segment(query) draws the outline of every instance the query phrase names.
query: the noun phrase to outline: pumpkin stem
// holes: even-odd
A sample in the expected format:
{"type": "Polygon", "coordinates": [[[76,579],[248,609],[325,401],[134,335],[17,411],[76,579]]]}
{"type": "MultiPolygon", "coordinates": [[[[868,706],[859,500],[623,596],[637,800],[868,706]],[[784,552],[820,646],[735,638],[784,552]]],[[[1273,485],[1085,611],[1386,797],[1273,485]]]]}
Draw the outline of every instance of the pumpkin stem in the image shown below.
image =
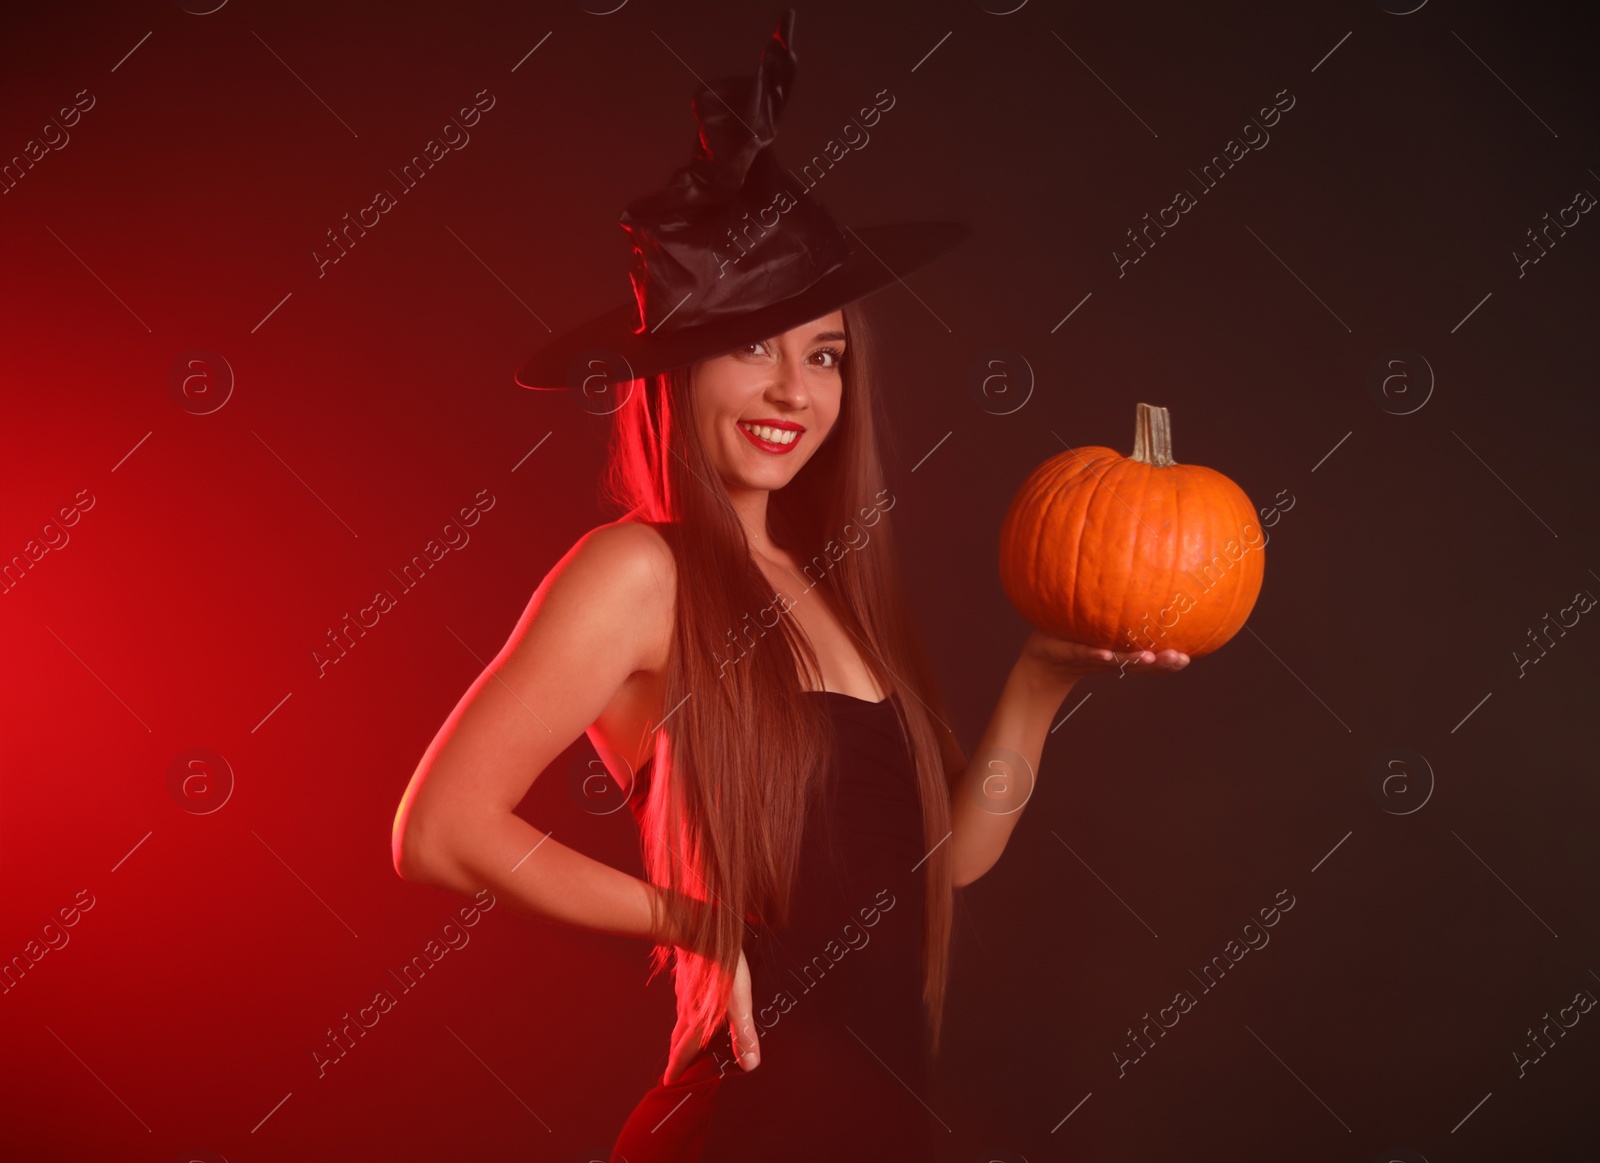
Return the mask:
{"type": "Polygon", "coordinates": [[[1132,460],[1160,467],[1170,466],[1176,463],[1172,456],[1169,414],[1167,408],[1138,403],[1136,418],[1136,437],[1132,460]]]}

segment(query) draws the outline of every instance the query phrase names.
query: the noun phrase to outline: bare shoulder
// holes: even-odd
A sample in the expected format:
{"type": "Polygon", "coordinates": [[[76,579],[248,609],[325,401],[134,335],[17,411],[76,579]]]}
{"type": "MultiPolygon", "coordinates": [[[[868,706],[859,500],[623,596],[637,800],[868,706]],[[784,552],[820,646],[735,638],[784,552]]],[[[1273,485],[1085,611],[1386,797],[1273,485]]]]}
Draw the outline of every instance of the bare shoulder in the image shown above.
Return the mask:
{"type": "Polygon", "coordinates": [[[625,518],[592,529],[576,542],[566,560],[586,574],[616,574],[619,584],[631,595],[644,601],[652,607],[664,606],[663,613],[670,616],[676,585],[676,563],[671,547],[655,527],[643,521],[625,518]]]}
{"type": "Polygon", "coordinates": [[[574,552],[583,554],[588,561],[598,563],[605,568],[627,569],[647,578],[670,581],[675,574],[675,561],[670,547],[660,531],[647,522],[631,518],[623,518],[596,527],[584,535],[574,546],[574,552]]]}
{"type": "Polygon", "coordinates": [[[671,639],[676,597],[676,562],[670,546],[659,530],[644,521],[625,518],[595,527],[579,539],[540,587],[557,586],[564,592],[562,605],[583,602],[587,616],[613,619],[631,627],[636,669],[657,672],[664,670],[671,639]]]}
{"type": "Polygon", "coordinates": [[[661,533],[646,522],[626,518],[595,528],[584,535],[552,573],[563,575],[557,586],[582,605],[582,613],[572,607],[560,616],[586,620],[599,619],[611,624],[604,630],[587,636],[591,642],[609,644],[596,650],[614,655],[599,666],[611,673],[614,689],[594,715],[588,728],[592,742],[605,753],[620,756],[629,767],[614,773],[626,786],[654,749],[649,728],[662,719],[666,676],[675,625],[677,571],[674,553],[661,533]]]}

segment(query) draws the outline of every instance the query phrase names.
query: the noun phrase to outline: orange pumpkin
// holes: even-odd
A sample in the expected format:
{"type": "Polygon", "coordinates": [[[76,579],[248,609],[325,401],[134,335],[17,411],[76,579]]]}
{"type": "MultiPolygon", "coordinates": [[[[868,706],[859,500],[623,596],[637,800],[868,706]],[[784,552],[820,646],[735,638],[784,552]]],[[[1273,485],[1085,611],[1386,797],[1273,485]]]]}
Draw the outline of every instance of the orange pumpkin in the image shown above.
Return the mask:
{"type": "Polygon", "coordinates": [[[1176,649],[1196,658],[1218,649],[1243,627],[1262,587],[1266,534],[1248,497],[1231,479],[1209,468],[1173,462],[1167,409],[1139,403],[1134,452],[1128,458],[1105,446],[1070,449],[1044,462],[1025,481],[1012,500],[1001,527],[999,565],[1002,588],[1021,615],[1046,634],[1117,651],[1176,649]]]}

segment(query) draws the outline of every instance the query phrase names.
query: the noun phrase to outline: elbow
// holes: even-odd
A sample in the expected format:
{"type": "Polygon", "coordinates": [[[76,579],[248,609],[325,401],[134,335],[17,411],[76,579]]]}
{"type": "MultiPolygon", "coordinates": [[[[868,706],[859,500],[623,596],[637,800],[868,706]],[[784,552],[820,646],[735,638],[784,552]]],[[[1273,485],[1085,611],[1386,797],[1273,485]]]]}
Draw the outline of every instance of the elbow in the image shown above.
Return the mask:
{"type": "Polygon", "coordinates": [[[956,866],[952,871],[952,888],[957,889],[963,888],[971,884],[980,878],[993,867],[993,862],[979,866],[956,866]]]}
{"type": "Polygon", "coordinates": [[[428,838],[425,817],[416,811],[416,806],[409,794],[398,809],[392,830],[391,841],[391,858],[396,874],[408,882],[434,886],[440,882],[441,857],[437,845],[428,838]]]}
{"type": "Polygon", "coordinates": [[[419,844],[397,835],[392,842],[392,854],[393,864],[396,874],[408,882],[423,884],[428,883],[431,878],[428,863],[421,854],[419,844]]]}
{"type": "Polygon", "coordinates": [[[472,869],[478,867],[471,839],[477,829],[465,827],[456,819],[440,820],[426,813],[412,813],[403,821],[398,818],[391,842],[393,867],[398,875],[408,882],[469,895],[483,887],[483,883],[472,869]]]}
{"type": "Polygon", "coordinates": [[[963,888],[977,881],[995,867],[1004,852],[1004,842],[997,846],[989,845],[983,846],[967,843],[956,844],[951,854],[951,876],[953,888],[963,888]]]}
{"type": "Polygon", "coordinates": [[[453,860],[448,852],[409,836],[402,836],[394,843],[393,860],[396,873],[406,882],[458,892],[473,890],[466,888],[460,865],[453,860]]]}
{"type": "Polygon", "coordinates": [[[395,871],[402,879],[412,883],[429,884],[435,880],[434,862],[426,852],[418,837],[397,829],[392,839],[392,860],[395,871]]]}

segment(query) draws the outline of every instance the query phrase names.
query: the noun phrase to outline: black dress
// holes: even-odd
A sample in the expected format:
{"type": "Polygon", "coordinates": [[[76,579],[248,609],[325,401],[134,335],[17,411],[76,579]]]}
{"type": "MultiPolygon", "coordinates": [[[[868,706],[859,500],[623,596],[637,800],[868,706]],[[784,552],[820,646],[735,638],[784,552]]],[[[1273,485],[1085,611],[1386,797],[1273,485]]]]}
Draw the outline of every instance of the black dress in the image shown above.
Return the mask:
{"type": "MultiPolygon", "coordinates": [[[[913,764],[890,699],[875,703],[830,691],[807,691],[806,696],[826,699],[834,735],[823,811],[814,807],[805,829],[791,921],[779,931],[762,926],[744,940],[762,1059],[756,1070],[744,1072],[732,1055],[725,1027],[672,1086],[655,1086],[635,1108],[614,1147],[612,1161],[691,1160],[827,1160],[932,1158],[932,1138],[948,1132],[928,1107],[922,981],[926,863],[920,801],[913,764]]],[[[649,763],[638,774],[630,804],[641,811],[649,773],[649,763]]]]}

